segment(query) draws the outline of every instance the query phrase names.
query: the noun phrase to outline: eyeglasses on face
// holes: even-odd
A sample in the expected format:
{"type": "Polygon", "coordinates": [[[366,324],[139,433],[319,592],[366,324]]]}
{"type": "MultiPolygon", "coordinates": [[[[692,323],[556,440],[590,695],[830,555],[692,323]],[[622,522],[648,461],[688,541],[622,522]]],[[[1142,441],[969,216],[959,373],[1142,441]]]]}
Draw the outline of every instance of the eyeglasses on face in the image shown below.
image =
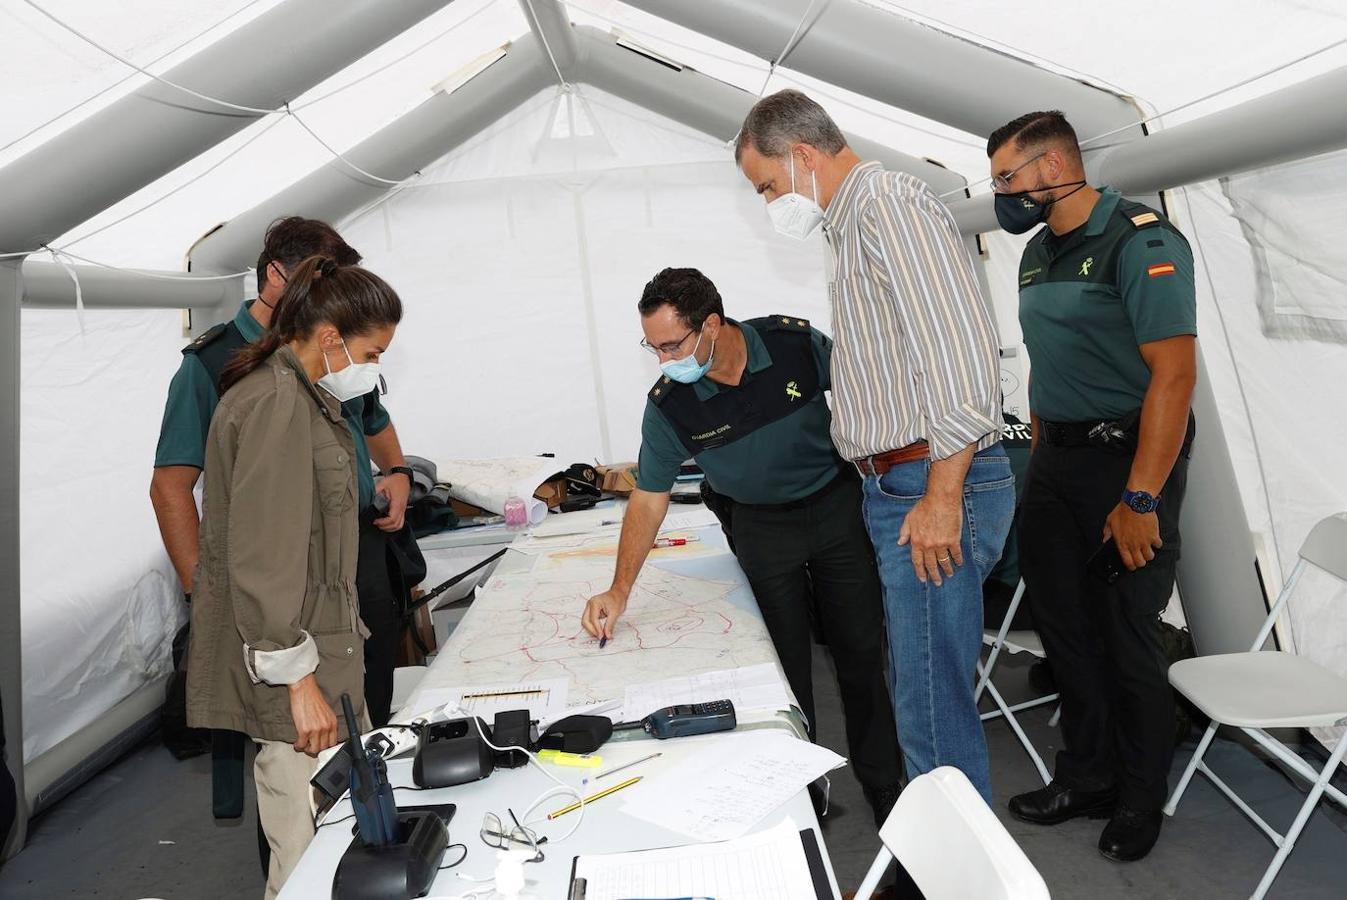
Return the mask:
{"type": "Polygon", "coordinates": [[[1010,171],[990,179],[989,184],[993,191],[999,193],[1009,192],[1014,178],[1022,169],[1046,155],[1046,150],[1035,155],[1010,171]]]}
{"type": "Polygon", "coordinates": [[[648,340],[643,337],[638,344],[644,349],[653,354],[673,355],[679,350],[690,336],[696,333],[698,329],[690,329],[684,336],[677,341],[656,345],[650,344],[648,340]]]}

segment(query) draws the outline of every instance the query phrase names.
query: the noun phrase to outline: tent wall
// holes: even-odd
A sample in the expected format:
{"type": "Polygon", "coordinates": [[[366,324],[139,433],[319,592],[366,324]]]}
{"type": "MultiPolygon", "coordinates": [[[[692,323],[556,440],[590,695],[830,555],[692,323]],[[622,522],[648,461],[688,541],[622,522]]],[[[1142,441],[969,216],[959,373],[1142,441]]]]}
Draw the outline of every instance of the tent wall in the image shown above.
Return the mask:
{"type": "MultiPolygon", "coordinates": [[[[533,37],[525,37],[509,46],[504,57],[451,93],[438,92],[413,110],[342,154],[351,162],[383,178],[398,180],[412,177],[416,171],[484,129],[553,80],[544,53],[533,37]]],[[[364,177],[339,160],[333,161],[239,216],[201,240],[191,251],[193,270],[228,272],[255,262],[267,225],[278,216],[297,213],[334,221],[383,196],[390,186],[364,177]]]]}
{"type": "MultiPolygon", "coordinates": [[[[154,81],[67,129],[0,170],[0,195],[5,198],[6,215],[0,221],[0,253],[26,251],[53,239],[251,123],[258,114],[223,109],[206,101],[187,101],[183,92],[154,81]]],[[[275,108],[446,4],[450,0],[411,0],[393,5],[367,0],[334,6],[321,0],[287,0],[165,73],[168,80],[240,105],[261,108],[275,108]]],[[[0,261],[0,313],[8,327],[3,328],[4,369],[0,371],[0,579],[0,689],[5,692],[6,754],[18,782],[20,815],[6,855],[21,844],[27,827],[23,772],[20,555],[19,548],[19,305],[23,288],[18,259],[0,261]]]]}
{"type": "MultiPolygon", "coordinates": [[[[0,171],[0,196],[5,197],[7,215],[0,222],[0,252],[27,250],[52,239],[251,123],[260,115],[226,108],[196,98],[153,80],[125,98],[69,128],[0,171]],[[74,173],[80,177],[79,190],[71,190],[74,173]]],[[[325,0],[287,0],[164,74],[163,78],[203,94],[255,109],[274,109],[449,2],[445,0],[402,0],[394,5],[368,0],[333,5],[325,0]]]]}

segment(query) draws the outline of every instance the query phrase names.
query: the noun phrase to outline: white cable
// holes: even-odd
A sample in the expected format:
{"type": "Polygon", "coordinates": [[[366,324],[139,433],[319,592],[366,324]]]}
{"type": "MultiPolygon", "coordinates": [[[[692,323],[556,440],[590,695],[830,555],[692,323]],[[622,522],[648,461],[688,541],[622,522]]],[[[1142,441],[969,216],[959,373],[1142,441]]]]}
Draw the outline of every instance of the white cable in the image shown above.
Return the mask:
{"type": "Polygon", "coordinates": [[[1347,37],[1297,58],[1278,65],[1270,69],[1187,102],[1163,112],[1148,116],[1128,125],[1092,137],[1080,142],[1082,147],[1116,134],[1178,112],[1237,89],[1301,63],[1313,57],[1327,52],[1347,43],[1347,37]]]}
{"type": "MultiPolygon", "coordinates": [[[[31,128],[21,135],[0,146],[0,154],[69,115],[77,110],[118,87],[133,77],[135,73],[127,75],[95,93],[83,99],[42,123],[31,128]]],[[[262,0],[251,0],[247,3],[224,16],[189,38],[149,61],[146,65],[153,65],[174,54],[198,40],[261,1],[262,0]]]]}
{"type": "Polygon", "coordinates": [[[99,43],[76,29],[45,9],[33,0],[20,0],[24,3],[60,27],[107,55],[142,74],[167,86],[205,101],[238,111],[259,115],[267,115],[280,111],[277,109],[269,109],[254,107],[233,103],[198,92],[151,72],[99,43]]]}
{"type": "Polygon", "coordinates": [[[384,72],[407,59],[461,27],[496,5],[496,0],[487,0],[481,7],[395,59],[326,93],[291,107],[295,110],[303,110],[322,102],[384,72]]]}
{"type": "Polygon", "coordinates": [[[63,259],[64,252],[58,249],[43,245],[46,250],[51,254],[53,260],[63,268],[74,284],[75,296],[75,308],[78,325],[81,335],[85,334],[84,307],[81,284],[75,268],[63,259]]]}
{"type": "Polygon", "coordinates": [[[561,71],[540,23],[533,5],[532,0],[525,0],[529,13],[530,23],[542,43],[558,79],[560,87],[564,90],[569,90],[570,86],[561,71]]]}
{"type": "Polygon", "coordinates": [[[292,118],[316,141],[333,156],[358,174],[375,181],[392,186],[401,185],[420,175],[420,170],[416,170],[412,175],[402,179],[388,179],[374,174],[357,165],[335,149],[325,141],[286,104],[283,111],[292,118]]]}
{"type": "Polygon", "coordinates": [[[815,0],[810,0],[799,22],[780,52],[774,59],[769,61],[769,67],[765,80],[757,95],[759,99],[764,95],[768,85],[777,68],[784,63],[787,57],[803,39],[807,23],[812,26],[824,13],[831,0],[825,0],[817,15],[811,23],[810,18],[814,6],[815,0]]]}
{"type": "MultiPolygon", "coordinates": [[[[176,275],[113,265],[97,261],[71,252],[62,247],[54,249],[62,255],[87,264],[111,270],[130,273],[145,277],[162,280],[195,282],[220,281],[238,278],[251,274],[251,270],[229,274],[209,276],[188,274],[176,275]]],[[[43,244],[43,250],[52,249],[43,244]]]]}
{"type": "Polygon", "coordinates": [[[286,120],[283,116],[273,119],[242,143],[205,169],[186,181],[138,208],[85,234],[75,237],[62,246],[68,247],[93,237],[140,214],[164,201],[213,172],[264,135],[277,125],[286,120]]]}
{"type": "Polygon", "coordinates": [[[569,839],[579,828],[583,821],[587,805],[578,789],[564,783],[539,762],[535,754],[527,748],[518,745],[496,746],[486,735],[479,717],[465,710],[451,702],[413,719],[410,724],[424,727],[444,717],[454,716],[470,720],[478,732],[480,738],[489,748],[498,752],[520,751],[525,754],[530,764],[556,785],[534,799],[525,809],[522,825],[528,827],[528,814],[549,798],[559,795],[571,796],[580,804],[574,825],[563,835],[549,841],[554,844],[569,839]]]}

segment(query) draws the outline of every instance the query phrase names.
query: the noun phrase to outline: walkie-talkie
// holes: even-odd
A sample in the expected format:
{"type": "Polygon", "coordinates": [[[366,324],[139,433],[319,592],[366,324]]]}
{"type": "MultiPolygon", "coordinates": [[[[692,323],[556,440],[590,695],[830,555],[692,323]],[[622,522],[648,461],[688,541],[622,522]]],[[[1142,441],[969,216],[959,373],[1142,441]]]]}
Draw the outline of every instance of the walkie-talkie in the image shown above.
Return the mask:
{"type": "Polygon", "coordinates": [[[663,708],[647,716],[642,721],[615,725],[614,730],[632,730],[640,728],[658,739],[663,739],[732,730],[737,726],[737,720],[732,702],[727,699],[702,703],[677,705],[663,708]]]}
{"type": "Polygon", "coordinates": [[[363,747],[360,739],[361,735],[349,694],[343,692],[341,700],[348,733],[347,751],[352,761],[350,773],[350,796],[359,834],[363,842],[369,846],[384,846],[394,842],[397,834],[397,812],[392,789],[386,777],[386,766],[383,760],[363,747]]]}

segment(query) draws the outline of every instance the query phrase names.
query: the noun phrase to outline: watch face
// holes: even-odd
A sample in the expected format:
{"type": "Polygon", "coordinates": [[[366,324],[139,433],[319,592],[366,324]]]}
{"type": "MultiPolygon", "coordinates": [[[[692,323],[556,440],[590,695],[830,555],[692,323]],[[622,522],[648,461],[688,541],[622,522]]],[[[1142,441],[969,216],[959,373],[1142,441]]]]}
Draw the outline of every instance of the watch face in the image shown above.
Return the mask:
{"type": "Polygon", "coordinates": [[[1155,498],[1144,492],[1136,492],[1131,497],[1128,504],[1133,511],[1143,514],[1154,511],[1156,504],[1155,498]]]}

